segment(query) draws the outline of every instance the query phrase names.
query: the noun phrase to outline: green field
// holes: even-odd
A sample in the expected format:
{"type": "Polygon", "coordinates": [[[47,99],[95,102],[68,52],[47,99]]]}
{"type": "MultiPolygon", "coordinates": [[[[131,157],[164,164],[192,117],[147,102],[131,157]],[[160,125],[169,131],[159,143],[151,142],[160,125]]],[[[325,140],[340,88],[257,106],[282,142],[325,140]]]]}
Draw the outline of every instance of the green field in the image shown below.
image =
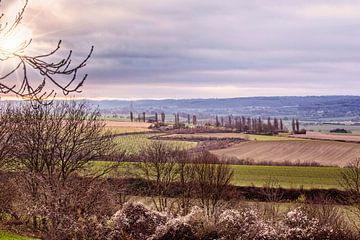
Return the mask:
{"type": "MultiPolygon", "coordinates": [[[[316,188],[320,189],[341,188],[338,182],[339,174],[342,168],[330,167],[308,167],[286,166],[258,166],[236,165],[230,165],[234,171],[233,184],[237,186],[251,186],[262,187],[270,177],[278,180],[281,187],[286,188],[302,188],[307,189],[316,188]]],[[[121,163],[121,164],[117,172],[121,174],[127,173],[128,174],[136,174],[137,172],[136,163],[121,163]]],[[[98,171],[110,165],[106,162],[92,162],[91,171],[98,171]]]]}
{"type": "Polygon", "coordinates": [[[0,240],[35,240],[35,238],[21,236],[16,234],[3,231],[0,230],[0,240]]]}
{"type": "Polygon", "coordinates": [[[306,189],[315,188],[324,189],[335,188],[339,188],[338,179],[341,168],[325,167],[308,167],[286,166],[254,166],[232,165],[234,172],[234,179],[233,184],[240,186],[251,186],[253,185],[259,187],[263,186],[267,179],[271,177],[277,179],[281,187],[286,188],[302,188],[306,189]]]}
{"type": "MultiPolygon", "coordinates": [[[[115,140],[120,150],[125,150],[129,153],[138,153],[142,148],[147,146],[148,145],[152,142],[157,140],[148,139],[151,137],[158,135],[159,134],[135,134],[133,135],[121,136],[116,138],[115,140]]],[[[197,146],[196,142],[174,141],[162,141],[172,146],[181,148],[182,149],[188,149],[193,148],[197,146]]]]}
{"type": "Polygon", "coordinates": [[[117,134],[134,133],[142,133],[151,132],[154,130],[150,129],[143,128],[137,127],[128,127],[126,128],[106,128],[113,134],[117,134]]]}

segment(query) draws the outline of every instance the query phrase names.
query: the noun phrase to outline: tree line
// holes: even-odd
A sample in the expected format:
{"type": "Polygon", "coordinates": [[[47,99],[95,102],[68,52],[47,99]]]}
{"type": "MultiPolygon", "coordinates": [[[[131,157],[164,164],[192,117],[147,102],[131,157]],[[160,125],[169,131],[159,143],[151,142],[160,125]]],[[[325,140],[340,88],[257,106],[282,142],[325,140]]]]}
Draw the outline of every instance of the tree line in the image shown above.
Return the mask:
{"type": "MultiPolygon", "coordinates": [[[[283,119],[275,117],[273,118],[269,117],[264,119],[260,117],[236,116],[229,115],[225,117],[216,115],[214,120],[203,123],[203,125],[207,126],[211,126],[219,128],[225,128],[235,130],[241,132],[245,132],[257,134],[275,134],[281,132],[288,132],[287,128],[284,124],[283,119]]],[[[147,116],[146,112],[138,113],[136,118],[135,113],[131,111],[129,117],[131,122],[148,122],[160,124],[165,124],[167,119],[167,115],[163,112],[159,113],[156,112],[151,115],[149,113],[147,116]]],[[[196,115],[174,113],[173,118],[174,128],[184,128],[188,125],[198,126],[198,119],[196,115]]],[[[300,128],[300,123],[298,119],[292,119],[291,128],[293,133],[302,133],[306,130],[300,128]]]]}

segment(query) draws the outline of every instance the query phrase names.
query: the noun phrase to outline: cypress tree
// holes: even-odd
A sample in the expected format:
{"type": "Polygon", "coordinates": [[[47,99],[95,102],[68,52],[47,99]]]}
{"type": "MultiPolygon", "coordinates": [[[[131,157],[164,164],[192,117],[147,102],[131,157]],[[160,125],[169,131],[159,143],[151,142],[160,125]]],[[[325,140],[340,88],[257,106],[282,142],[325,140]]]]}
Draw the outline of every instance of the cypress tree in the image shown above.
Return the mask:
{"type": "Polygon", "coordinates": [[[193,125],[196,126],[197,124],[197,119],[196,115],[193,115],[193,125]]]}
{"type": "Polygon", "coordinates": [[[292,128],[294,134],[296,131],[295,121],[296,120],[292,119],[292,128]]]}
{"type": "Polygon", "coordinates": [[[300,132],[299,121],[297,118],[296,123],[296,131],[299,133],[300,132]]]}
{"type": "Polygon", "coordinates": [[[216,114],[216,120],[215,118],[216,122],[216,127],[219,127],[220,123],[219,122],[218,116],[216,114]]]}
{"type": "Polygon", "coordinates": [[[133,112],[131,110],[130,115],[130,119],[132,123],[134,120],[133,112]]]}

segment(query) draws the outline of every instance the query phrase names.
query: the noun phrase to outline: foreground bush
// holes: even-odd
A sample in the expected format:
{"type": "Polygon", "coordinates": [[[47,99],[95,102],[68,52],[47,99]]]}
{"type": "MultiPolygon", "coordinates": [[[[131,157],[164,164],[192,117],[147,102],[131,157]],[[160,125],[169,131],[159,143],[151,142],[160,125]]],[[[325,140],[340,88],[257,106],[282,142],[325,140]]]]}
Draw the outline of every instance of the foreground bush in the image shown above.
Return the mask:
{"type": "Polygon", "coordinates": [[[353,239],[357,239],[329,224],[321,224],[319,220],[313,217],[309,217],[302,208],[295,209],[287,213],[282,220],[274,223],[265,220],[256,209],[251,208],[240,210],[225,210],[216,218],[209,218],[204,210],[198,207],[193,207],[189,214],[184,216],[174,217],[151,210],[140,203],[126,203],[122,210],[118,211],[112,218],[113,232],[119,231],[127,234],[134,239],[162,240],[181,239],[181,240],[214,239],[230,240],[230,239],[253,240],[314,240],[319,239],[324,240],[353,239]]]}
{"type": "Polygon", "coordinates": [[[113,216],[112,221],[114,231],[121,232],[125,232],[134,239],[140,239],[138,240],[146,239],[150,238],[155,232],[158,226],[165,225],[168,220],[168,215],[164,214],[149,209],[140,203],[126,203],[120,211],[119,211],[113,216]]]}

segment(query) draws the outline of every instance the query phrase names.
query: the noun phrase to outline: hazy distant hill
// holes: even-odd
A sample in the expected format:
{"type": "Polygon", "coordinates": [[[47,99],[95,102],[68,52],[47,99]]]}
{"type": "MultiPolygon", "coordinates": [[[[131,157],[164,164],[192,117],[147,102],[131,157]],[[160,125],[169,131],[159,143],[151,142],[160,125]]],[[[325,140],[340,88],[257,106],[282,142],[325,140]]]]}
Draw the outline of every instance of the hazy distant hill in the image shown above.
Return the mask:
{"type": "Polygon", "coordinates": [[[303,119],[310,119],[314,120],[321,119],[329,119],[342,118],[355,120],[359,121],[360,111],[360,96],[308,96],[306,97],[255,97],[239,98],[217,99],[187,99],[177,100],[173,99],[161,100],[142,100],[134,101],[114,100],[90,101],[94,104],[97,105],[102,109],[104,113],[128,113],[131,109],[135,112],[158,112],[163,111],[167,113],[195,113],[201,116],[226,115],[233,114],[231,115],[269,116],[296,117],[303,119]]]}

